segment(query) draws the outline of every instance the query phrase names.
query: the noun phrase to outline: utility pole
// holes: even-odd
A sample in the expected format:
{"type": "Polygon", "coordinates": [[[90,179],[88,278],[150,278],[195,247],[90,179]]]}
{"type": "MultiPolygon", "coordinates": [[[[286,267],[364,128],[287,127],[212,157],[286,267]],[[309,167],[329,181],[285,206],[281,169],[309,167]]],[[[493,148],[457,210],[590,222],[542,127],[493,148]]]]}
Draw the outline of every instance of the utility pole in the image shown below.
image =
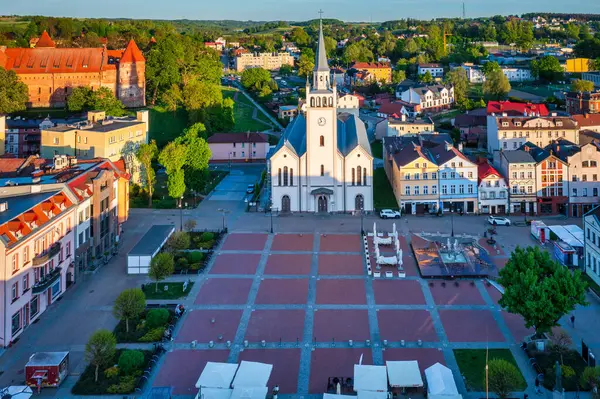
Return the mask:
{"type": "Polygon", "coordinates": [[[466,12],[465,7],[465,3],[463,0],[462,7],[462,18],[465,19],[466,19],[466,12]]]}

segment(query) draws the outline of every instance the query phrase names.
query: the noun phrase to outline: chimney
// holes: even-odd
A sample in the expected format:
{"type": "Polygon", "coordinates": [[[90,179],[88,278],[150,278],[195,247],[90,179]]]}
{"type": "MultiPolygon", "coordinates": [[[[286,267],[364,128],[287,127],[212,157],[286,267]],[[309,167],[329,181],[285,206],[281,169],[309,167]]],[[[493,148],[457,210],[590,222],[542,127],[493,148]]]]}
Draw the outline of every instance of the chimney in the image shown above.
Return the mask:
{"type": "Polygon", "coordinates": [[[88,122],[92,123],[97,123],[103,121],[106,117],[106,115],[104,111],[88,111],[87,118],[88,122]]]}
{"type": "Polygon", "coordinates": [[[530,147],[527,145],[524,146],[524,151],[526,152],[530,152],[530,147]]]}
{"type": "Polygon", "coordinates": [[[460,143],[458,145],[458,149],[461,153],[463,150],[463,145],[464,144],[460,143]]]}
{"type": "Polygon", "coordinates": [[[446,151],[451,151],[449,150],[453,148],[453,145],[451,143],[447,142],[445,142],[445,147],[446,151]]]}

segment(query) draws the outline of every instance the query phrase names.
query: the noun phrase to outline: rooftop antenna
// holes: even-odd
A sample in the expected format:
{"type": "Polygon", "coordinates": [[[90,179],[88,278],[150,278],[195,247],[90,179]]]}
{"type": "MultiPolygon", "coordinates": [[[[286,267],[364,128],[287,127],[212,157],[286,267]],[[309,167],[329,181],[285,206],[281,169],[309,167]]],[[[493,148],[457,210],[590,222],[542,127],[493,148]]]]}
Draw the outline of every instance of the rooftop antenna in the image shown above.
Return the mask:
{"type": "Polygon", "coordinates": [[[466,14],[465,3],[463,0],[462,7],[462,18],[465,19],[466,19],[466,14]]]}

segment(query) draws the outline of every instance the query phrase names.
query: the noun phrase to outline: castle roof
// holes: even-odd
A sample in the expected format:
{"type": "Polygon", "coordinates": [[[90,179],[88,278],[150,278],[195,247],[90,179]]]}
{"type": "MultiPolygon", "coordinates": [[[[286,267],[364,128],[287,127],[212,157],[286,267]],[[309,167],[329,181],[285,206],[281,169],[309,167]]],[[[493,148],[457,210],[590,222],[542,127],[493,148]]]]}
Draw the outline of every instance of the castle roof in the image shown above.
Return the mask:
{"type": "Polygon", "coordinates": [[[48,48],[52,48],[56,47],[55,43],[54,42],[49,35],[45,29],[37,42],[35,46],[37,48],[44,48],[44,47],[48,48]]]}
{"type": "Polygon", "coordinates": [[[131,39],[128,44],[120,60],[121,63],[145,62],[145,58],[133,39],[131,39]]]}

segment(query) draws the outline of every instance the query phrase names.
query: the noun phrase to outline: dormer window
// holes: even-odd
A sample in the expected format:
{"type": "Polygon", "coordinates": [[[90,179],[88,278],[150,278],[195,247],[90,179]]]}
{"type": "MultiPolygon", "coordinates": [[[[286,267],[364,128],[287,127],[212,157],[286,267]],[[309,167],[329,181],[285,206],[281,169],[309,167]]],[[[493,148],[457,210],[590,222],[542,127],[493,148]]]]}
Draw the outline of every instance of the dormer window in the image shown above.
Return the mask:
{"type": "Polygon", "coordinates": [[[521,127],[521,122],[515,122],[515,126],[520,127],[521,127]]]}
{"type": "Polygon", "coordinates": [[[556,126],[561,127],[563,125],[562,121],[557,121],[556,124],[556,126]]]}
{"type": "Polygon", "coordinates": [[[505,121],[502,122],[502,127],[508,127],[509,125],[509,123],[505,121]]]}

